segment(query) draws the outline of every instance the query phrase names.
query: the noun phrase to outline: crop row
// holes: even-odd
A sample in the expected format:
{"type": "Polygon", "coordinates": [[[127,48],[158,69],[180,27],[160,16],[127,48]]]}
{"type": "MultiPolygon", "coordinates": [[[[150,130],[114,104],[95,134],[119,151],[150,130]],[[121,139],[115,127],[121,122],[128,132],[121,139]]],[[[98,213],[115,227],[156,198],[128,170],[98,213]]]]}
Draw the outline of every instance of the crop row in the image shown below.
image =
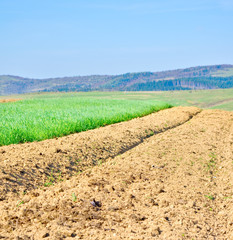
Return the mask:
{"type": "Polygon", "coordinates": [[[77,132],[84,131],[115,123],[132,119],[132,118],[144,116],[153,112],[163,109],[171,107],[169,104],[153,101],[118,100],[106,99],[81,98],[69,96],[65,98],[26,99],[26,100],[10,103],[4,103],[0,104],[0,146],[27,142],[38,141],[66,135],[77,132]]]}

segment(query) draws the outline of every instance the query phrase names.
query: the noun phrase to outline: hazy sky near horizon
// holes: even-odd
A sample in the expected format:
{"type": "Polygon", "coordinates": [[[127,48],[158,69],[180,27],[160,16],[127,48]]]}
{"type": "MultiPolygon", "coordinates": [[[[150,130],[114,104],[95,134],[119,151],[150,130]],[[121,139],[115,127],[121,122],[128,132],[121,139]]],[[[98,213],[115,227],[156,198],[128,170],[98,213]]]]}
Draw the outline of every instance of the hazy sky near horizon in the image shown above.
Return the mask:
{"type": "Polygon", "coordinates": [[[37,78],[100,74],[117,74],[129,72],[152,71],[158,71],[202,65],[207,65],[228,63],[233,65],[233,0],[198,0],[194,1],[180,0],[121,0],[113,1],[101,0],[97,1],[91,0],[0,0],[0,75],[6,74],[37,78]]]}

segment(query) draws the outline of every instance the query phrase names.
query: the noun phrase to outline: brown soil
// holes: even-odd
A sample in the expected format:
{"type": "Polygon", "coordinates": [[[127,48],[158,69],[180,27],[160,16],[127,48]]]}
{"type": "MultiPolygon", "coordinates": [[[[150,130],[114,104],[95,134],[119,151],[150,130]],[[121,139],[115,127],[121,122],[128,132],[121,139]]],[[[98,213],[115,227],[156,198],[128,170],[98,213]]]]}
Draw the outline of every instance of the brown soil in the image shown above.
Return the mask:
{"type": "Polygon", "coordinates": [[[14,102],[22,100],[20,99],[0,99],[0,103],[14,102]]]}
{"type": "Polygon", "coordinates": [[[112,125],[102,128],[60,138],[38,142],[22,144],[0,147],[0,199],[4,200],[8,194],[11,199],[17,193],[27,191],[44,184],[48,181],[48,177],[52,175],[58,180],[61,178],[69,178],[75,174],[93,166],[101,164],[109,158],[113,158],[118,155],[141,143],[144,139],[150,137],[153,133],[158,133],[177,126],[191,119],[191,117],[201,111],[197,108],[188,108],[175,108],[155,113],[145,117],[134,119],[130,121],[112,125]]]}
{"type": "MultiPolygon", "coordinates": [[[[233,174],[233,113],[216,110],[205,110],[200,112],[197,108],[180,107],[162,111],[149,116],[62,138],[35,143],[8,146],[0,148],[0,169],[2,201],[0,205],[0,237],[7,239],[139,239],[233,239],[233,174]],[[67,180],[58,182],[49,187],[39,187],[45,180],[46,174],[51,174],[51,169],[62,171],[62,178],[67,180]],[[27,189],[26,195],[21,193],[27,189]],[[81,174],[78,170],[84,170],[81,174]]],[[[62,180],[56,175],[57,181],[62,180]]]]}

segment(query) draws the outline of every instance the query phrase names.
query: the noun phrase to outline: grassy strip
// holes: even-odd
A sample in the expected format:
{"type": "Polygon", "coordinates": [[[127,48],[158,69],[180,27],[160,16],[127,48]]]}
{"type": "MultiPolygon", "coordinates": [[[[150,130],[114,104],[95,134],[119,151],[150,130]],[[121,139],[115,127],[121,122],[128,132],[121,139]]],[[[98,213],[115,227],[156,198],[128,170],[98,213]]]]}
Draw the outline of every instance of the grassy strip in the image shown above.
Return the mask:
{"type": "Polygon", "coordinates": [[[66,135],[77,132],[84,131],[115,123],[132,119],[132,118],[144,116],[153,112],[171,107],[171,105],[164,103],[153,101],[114,100],[110,99],[97,99],[73,97],[67,96],[60,98],[53,97],[49,98],[27,99],[23,101],[0,104],[0,146],[27,142],[38,141],[66,135]]]}
{"type": "MultiPolygon", "coordinates": [[[[202,90],[174,91],[170,91],[156,92],[158,91],[150,92],[87,92],[55,93],[38,93],[18,95],[8,97],[8,98],[25,99],[46,99],[57,98],[59,95],[59,98],[65,98],[70,97],[77,98],[106,99],[114,99],[129,100],[156,101],[160,101],[172,104],[174,106],[194,106],[202,108],[209,108],[220,109],[224,110],[233,111],[233,101],[231,101],[233,94],[233,88],[231,89],[202,90]]],[[[0,101],[6,97],[0,96],[0,101]]]]}
{"type": "Polygon", "coordinates": [[[227,101],[232,99],[233,93],[233,88],[231,89],[203,90],[174,91],[170,91],[156,92],[158,91],[150,92],[97,92],[61,93],[45,93],[33,94],[17,95],[13,98],[22,98],[27,99],[31,98],[35,99],[49,98],[53,98],[59,96],[60,98],[73,97],[85,98],[100,99],[110,99],[133,100],[141,100],[146,101],[151,100],[156,101],[160,101],[172,104],[174,106],[196,106],[202,108],[212,108],[233,111],[233,101],[227,101]]]}

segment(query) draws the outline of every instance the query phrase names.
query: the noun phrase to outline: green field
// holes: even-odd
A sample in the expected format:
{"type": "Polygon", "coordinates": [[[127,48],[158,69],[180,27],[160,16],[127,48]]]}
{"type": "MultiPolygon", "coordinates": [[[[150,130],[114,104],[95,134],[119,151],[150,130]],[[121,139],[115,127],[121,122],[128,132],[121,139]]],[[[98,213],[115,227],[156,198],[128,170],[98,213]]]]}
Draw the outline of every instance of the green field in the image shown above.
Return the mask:
{"type": "Polygon", "coordinates": [[[233,76],[233,68],[229,68],[224,70],[220,70],[218,71],[213,73],[212,76],[221,77],[228,77],[233,76]]]}
{"type": "MultiPolygon", "coordinates": [[[[217,90],[181,91],[155,92],[88,92],[66,93],[44,93],[10,96],[9,98],[19,98],[23,100],[16,102],[0,103],[0,145],[8,145],[14,143],[19,143],[37,141],[66,135],[73,133],[95,128],[149,114],[155,111],[173,106],[196,106],[202,108],[206,108],[219,109],[233,111],[233,89],[219,89],[217,90]]],[[[8,97],[0,97],[0,100],[5,99],[8,97]]]]}
{"type": "MultiPolygon", "coordinates": [[[[66,93],[65,95],[60,93],[60,96],[65,96],[66,94],[72,96],[78,95],[79,97],[97,99],[107,99],[134,100],[147,101],[149,100],[166,102],[174,106],[196,106],[205,109],[205,108],[216,109],[220,109],[229,111],[233,111],[233,89],[218,89],[216,90],[209,90],[175,91],[167,91],[155,92],[157,91],[149,92],[90,92],[82,93],[84,92],[76,93],[66,93]]],[[[36,95],[37,98],[43,97],[44,95],[36,95]]],[[[46,96],[53,96],[55,95],[50,93],[46,96]]],[[[35,97],[32,93],[31,97],[35,97]]],[[[26,95],[24,96],[30,97],[30,95],[26,95]]]]}
{"type": "Polygon", "coordinates": [[[21,96],[25,100],[14,102],[4,103],[0,103],[0,146],[18,143],[37,141],[66,135],[73,133],[96,128],[110,124],[128,120],[136,117],[140,117],[165,108],[171,107],[171,105],[153,100],[143,101],[130,100],[98,99],[94,99],[84,94],[47,94],[43,95],[37,95],[21,96]]]}

